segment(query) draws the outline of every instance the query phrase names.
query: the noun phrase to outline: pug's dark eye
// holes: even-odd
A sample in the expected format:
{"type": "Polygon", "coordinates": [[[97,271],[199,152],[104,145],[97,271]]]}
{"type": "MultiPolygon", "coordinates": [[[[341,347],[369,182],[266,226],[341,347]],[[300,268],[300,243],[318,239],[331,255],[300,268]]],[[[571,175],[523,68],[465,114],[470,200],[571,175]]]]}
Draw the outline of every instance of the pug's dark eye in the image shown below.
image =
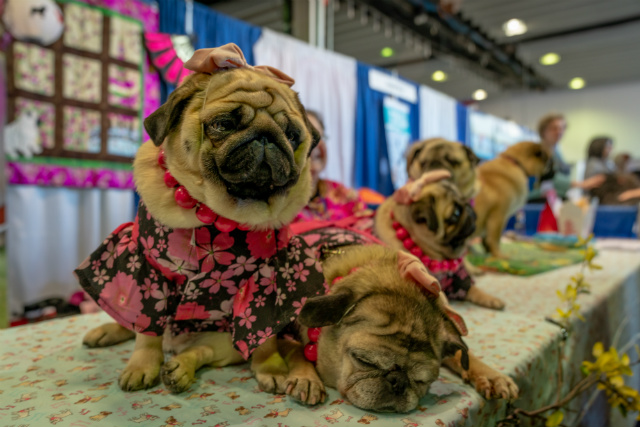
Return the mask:
{"type": "Polygon", "coordinates": [[[449,224],[454,224],[458,222],[459,222],[462,212],[462,208],[458,205],[454,205],[453,211],[449,217],[446,221],[449,224]]]}
{"type": "Polygon", "coordinates": [[[458,167],[458,166],[462,163],[457,160],[449,156],[446,156],[445,158],[446,160],[452,168],[458,167]]]}
{"type": "Polygon", "coordinates": [[[286,136],[294,151],[299,147],[300,143],[300,136],[297,132],[293,131],[287,131],[286,136]]]}
{"type": "Polygon", "coordinates": [[[209,129],[210,131],[219,132],[224,132],[232,130],[235,128],[235,123],[231,120],[217,120],[215,121],[209,125],[209,129]]]}

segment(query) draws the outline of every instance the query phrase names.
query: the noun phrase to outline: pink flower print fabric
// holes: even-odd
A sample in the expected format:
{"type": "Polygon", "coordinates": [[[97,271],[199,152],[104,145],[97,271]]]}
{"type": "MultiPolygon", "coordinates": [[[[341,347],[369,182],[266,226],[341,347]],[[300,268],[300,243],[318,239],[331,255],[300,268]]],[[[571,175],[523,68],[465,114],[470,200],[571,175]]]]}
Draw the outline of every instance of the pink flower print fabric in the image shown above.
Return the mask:
{"type": "MultiPolygon", "coordinates": [[[[204,331],[231,331],[235,346],[247,358],[260,343],[281,330],[295,319],[305,299],[325,293],[324,278],[317,250],[321,241],[316,237],[309,243],[302,236],[292,236],[288,227],[276,230],[252,231],[227,219],[194,229],[171,229],[157,222],[141,202],[135,222],[120,226],[75,271],[81,285],[98,304],[120,324],[134,331],[149,335],[161,335],[168,326],[173,334],[204,331]]],[[[332,234],[328,240],[335,240],[332,234]]]]}

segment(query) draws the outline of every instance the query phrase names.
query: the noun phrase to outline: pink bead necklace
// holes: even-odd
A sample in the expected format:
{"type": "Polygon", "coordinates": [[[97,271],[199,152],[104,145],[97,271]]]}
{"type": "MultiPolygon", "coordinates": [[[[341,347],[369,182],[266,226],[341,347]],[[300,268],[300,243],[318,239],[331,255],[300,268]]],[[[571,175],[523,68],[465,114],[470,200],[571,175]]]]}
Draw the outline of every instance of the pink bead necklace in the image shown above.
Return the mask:
{"type": "Polygon", "coordinates": [[[454,272],[458,270],[462,263],[462,258],[453,259],[437,260],[432,259],[426,255],[424,253],[420,247],[416,245],[416,244],[404,226],[395,220],[393,212],[391,212],[392,226],[396,232],[396,238],[400,240],[405,248],[412,254],[419,258],[428,270],[434,273],[443,272],[454,272]]]}
{"type": "Polygon", "coordinates": [[[168,188],[175,188],[174,199],[179,206],[185,209],[191,209],[196,208],[196,217],[205,224],[213,224],[218,219],[218,215],[205,205],[192,197],[184,186],[179,184],[177,180],[173,176],[166,166],[166,162],[165,158],[164,149],[161,149],[158,155],[158,163],[165,172],[164,175],[164,182],[168,188]]]}

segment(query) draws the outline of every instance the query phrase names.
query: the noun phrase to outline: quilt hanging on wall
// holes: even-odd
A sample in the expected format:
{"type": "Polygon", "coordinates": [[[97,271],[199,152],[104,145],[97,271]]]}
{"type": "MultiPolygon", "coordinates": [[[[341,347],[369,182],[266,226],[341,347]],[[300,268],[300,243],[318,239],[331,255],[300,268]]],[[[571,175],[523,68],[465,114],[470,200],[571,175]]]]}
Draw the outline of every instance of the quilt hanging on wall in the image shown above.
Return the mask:
{"type": "Polygon", "coordinates": [[[38,131],[17,139],[15,149],[7,151],[10,183],[88,188],[133,188],[132,159],[144,138],[141,120],[159,105],[159,78],[156,72],[148,70],[142,35],[145,31],[157,31],[158,18],[156,9],[137,0],[90,0],[86,2],[63,0],[58,2],[63,12],[65,29],[61,37],[49,47],[15,40],[10,43],[7,50],[8,98],[8,121],[38,131]]]}

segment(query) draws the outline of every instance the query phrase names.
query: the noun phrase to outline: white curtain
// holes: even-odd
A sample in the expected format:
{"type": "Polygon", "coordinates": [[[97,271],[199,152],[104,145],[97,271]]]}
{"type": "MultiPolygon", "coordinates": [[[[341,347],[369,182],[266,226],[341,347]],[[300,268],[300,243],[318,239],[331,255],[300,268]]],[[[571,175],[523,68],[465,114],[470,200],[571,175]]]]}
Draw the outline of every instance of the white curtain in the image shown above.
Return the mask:
{"type": "Polygon", "coordinates": [[[453,141],[458,141],[456,100],[453,98],[424,85],[420,85],[420,140],[437,137],[441,137],[453,141]]]}
{"type": "Polygon", "coordinates": [[[6,204],[7,214],[7,227],[8,297],[11,313],[22,313],[22,306],[52,297],[67,298],[80,288],[72,272],[117,226],[134,218],[134,194],[132,190],[87,190],[20,185],[8,187],[6,204]]]}
{"type": "Polygon", "coordinates": [[[324,122],[328,157],[327,166],[321,177],[337,181],[349,186],[353,186],[355,122],[356,117],[357,69],[356,60],[336,53],[311,46],[293,38],[264,28],[261,37],[253,48],[256,65],[269,65],[277,68],[294,78],[296,82],[292,89],[298,92],[302,103],[306,108],[314,110],[321,114],[324,122]]]}

